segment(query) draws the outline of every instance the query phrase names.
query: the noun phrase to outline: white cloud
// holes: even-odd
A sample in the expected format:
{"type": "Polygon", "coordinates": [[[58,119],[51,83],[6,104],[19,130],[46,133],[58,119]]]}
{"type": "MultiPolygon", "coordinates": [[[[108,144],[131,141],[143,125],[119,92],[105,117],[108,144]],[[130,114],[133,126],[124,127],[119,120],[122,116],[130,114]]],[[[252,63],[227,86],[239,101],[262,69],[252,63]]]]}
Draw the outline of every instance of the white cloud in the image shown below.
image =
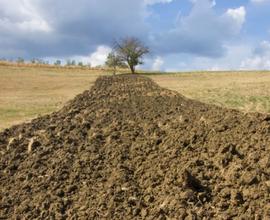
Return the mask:
{"type": "MultiPolygon", "coordinates": [[[[209,2],[211,7],[217,6],[216,5],[216,0],[208,0],[208,4],[209,2]]],[[[202,0],[188,0],[193,4],[195,4],[199,2],[200,1],[202,0]]]]}
{"type": "Polygon", "coordinates": [[[163,69],[170,71],[175,71],[206,70],[266,70],[270,70],[270,41],[263,41],[255,48],[243,41],[241,44],[229,45],[225,45],[226,51],[227,51],[224,56],[218,58],[214,57],[213,58],[209,57],[195,56],[188,54],[187,55],[183,54],[168,55],[163,57],[164,62],[163,69]]]}
{"type": "MultiPolygon", "coordinates": [[[[48,57],[71,57],[75,55],[87,56],[88,52],[93,52],[98,45],[109,45],[114,39],[118,39],[124,36],[135,36],[145,41],[148,31],[148,26],[145,21],[145,12],[148,10],[143,0],[116,0],[112,1],[104,0],[77,0],[75,5],[74,0],[0,0],[0,51],[5,51],[12,48],[14,52],[18,50],[22,51],[25,59],[48,57]],[[119,8],[122,8],[121,13],[119,13],[119,8]]],[[[10,52],[6,58],[13,58],[18,56],[16,53],[9,56],[10,52]]]]}
{"type": "Polygon", "coordinates": [[[241,62],[241,69],[245,69],[260,70],[269,70],[270,68],[270,42],[268,41],[262,41],[258,47],[253,51],[252,55],[245,59],[241,62]]]}
{"type": "Polygon", "coordinates": [[[68,60],[74,60],[77,62],[75,63],[81,62],[86,65],[90,65],[93,67],[100,66],[98,65],[103,65],[105,62],[109,53],[110,53],[112,49],[110,47],[103,45],[101,45],[96,48],[96,51],[86,56],[81,56],[79,55],[67,57],[63,59],[64,58],[56,57],[49,57],[44,60],[48,60],[52,63],[56,60],[61,60],[63,64],[64,63],[68,60]]]}
{"type": "Polygon", "coordinates": [[[240,27],[244,24],[246,16],[246,11],[244,6],[241,6],[241,7],[234,9],[228,9],[226,13],[227,16],[232,18],[238,25],[240,27]]]}
{"type": "Polygon", "coordinates": [[[270,62],[269,57],[253,56],[255,57],[247,58],[246,60],[242,61],[241,65],[241,69],[246,70],[269,70],[270,68],[270,62]]]}
{"type": "Polygon", "coordinates": [[[152,66],[152,70],[159,70],[159,72],[162,68],[164,64],[164,61],[161,57],[157,57],[154,61],[152,66]]]}
{"type": "Polygon", "coordinates": [[[152,5],[160,3],[170,3],[174,0],[144,0],[144,4],[148,5],[152,5]]]}
{"type": "Polygon", "coordinates": [[[89,61],[93,67],[95,66],[102,65],[104,64],[106,60],[108,55],[111,51],[112,49],[110,47],[101,45],[102,46],[98,46],[96,51],[90,55],[89,60],[89,61]]]}
{"type": "Polygon", "coordinates": [[[17,25],[18,28],[24,31],[28,31],[32,32],[36,31],[49,32],[52,30],[50,26],[49,26],[47,22],[41,19],[35,19],[28,21],[24,21],[18,24],[17,25]]]}
{"type": "Polygon", "coordinates": [[[197,56],[216,57],[220,57],[224,55],[225,51],[224,44],[226,44],[233,38],[239,34],[242,28],[242,25],[245,20],[245,8],[241,7],[236,9],[230,9],[223,14],[217,14],[213,5],[213,1],[205,0],[193,0],[193,5],[191,11],[187,16],[183,16],[179,15],[174,27],[162,33],[156,35],[152,35],[153,42],[155,43],[154,48],[156,48],[164,54],[175,53],[179,53],[196,54],[197,56]]]}
{"type": "Polygon", "coordinates": [[[225,55],[219,58],[208,58],[198,57],[194,58],[193,63],[188,65],[188,67],[192,66],[194,69],[207,70],[236,70],[241,69],[241,64],[242,60],[247,59],[245,58],[251,54],[252,54],[252,48],[244,43],[236,45],[225,45],[226,51],[225,55]]]}
{"type": "Polygon", "coordinates": [[[268,0],[249,0],[253,3],[258,3],[256,4],[261,3],[265,3],[270,1],[268,0]]]}
{"type": "Polygon", "coordinates": [[[9,31],[13,31],[34,32],[36,31],[41,32],[48,32],[52,31],[52,29],[46,20],[42,17],[37,9],[33,5],[31,0],[26,0],[22,1],[16,0],[11,1],[7,0],[1,0],[0,3],[0,27],[2,30],[9,31]]]}
{"type": "Polygon", "coordinates": [[[262,41],[256,49],[255,47],[254,53],[256,54],[263,55],[270,54],[270,42],[268,41],[262,41]]]}
{"type": "MultiPolygon", "coordinates": [[[[199,69],[213,69],[235,67],[244,59],[241,51],[241,60],[238,56],[237,50],[226,47],[240,32],[246,17],[246,10],[243,6],[233,9],[228,9],[224,14],[214,7],[216,3],[212,0],[192,0],[191,11],[178,15],[177,22],[169,17],[165,19],[168,25],[161,25],[157,22],[152,22],[153,16],[149,21],[146,13],[157,12],[162,20],[164,15],[162,11],[147,7],[156,4],[168,4],[175,0],[116,0],[112,1],[104,0],[77,0],[74,8],[74,0],[0,0],[0,55],[9,58],[23,56],[27,59],[34,58],[55,57],[64,59],[68,58],[87,63],[91,62],[92,66],[102,65],[111,49],[107,46],[100,45],[110,45],[113,39],[118,39],[124,36],[135,36],[145,42],[157,56],[145,63],[148,69],[199,69]],[[226,50],[229,50],[231,58],[226,55],[226,50]],[[176,55],[172,62],[168,57],[176,55]],[[123,9],[119,14],[119,8],[123,9]],[[190,57],[188,61],[185,57],[190,57]]],[[[256,55],[250,56],[245,53],[246,57],[254,58],[256,55]]],[[[262,55],[255,54],[261,58],[262,55]]]]}
{"type": "Polygon", "coordinates": [[[164,64],[162,69],[170,72],[199,70],[236,70],[241,68],[240,63],[252,54],[253,50],[250,46],[244,42],[241,44],[232,45],[228,44],[223,46],[226,48],[226,53],[221,57],[209,57],[195,56],[191,54],[169,54],[162,57],[164,64]]]}

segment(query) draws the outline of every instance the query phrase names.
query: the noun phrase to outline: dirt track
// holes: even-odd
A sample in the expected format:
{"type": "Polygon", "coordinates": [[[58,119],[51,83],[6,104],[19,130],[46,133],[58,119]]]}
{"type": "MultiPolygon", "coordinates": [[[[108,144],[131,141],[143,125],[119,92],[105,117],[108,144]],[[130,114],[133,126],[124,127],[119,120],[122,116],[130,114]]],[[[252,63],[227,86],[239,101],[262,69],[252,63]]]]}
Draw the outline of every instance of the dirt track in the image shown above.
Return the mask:
{"type": "Polygon", "coordinates": [[[34,120],[30,123],[13,127],[0,133],[0,218],[53,219],[213,219],[270,219],[270,116],[259,114],[244,114],[235,110],[229,110],[187,99],[175,92],[163,89],[147,78],[136,76],[100,77],[91,89],[78,96],[58,112],[34,120]]]}

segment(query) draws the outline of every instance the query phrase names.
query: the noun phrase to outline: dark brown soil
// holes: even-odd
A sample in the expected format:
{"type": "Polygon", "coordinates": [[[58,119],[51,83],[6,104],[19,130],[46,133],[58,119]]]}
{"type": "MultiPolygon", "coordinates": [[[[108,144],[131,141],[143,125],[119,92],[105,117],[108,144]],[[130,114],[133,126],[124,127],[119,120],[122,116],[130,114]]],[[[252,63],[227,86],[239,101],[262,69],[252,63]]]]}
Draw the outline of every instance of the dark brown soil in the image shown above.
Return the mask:
{"type": "Polygon", "coordinates": [[[261,114],[245,114],[235,110],[229,110],[187,99],[175,92],[161,88],[149,79],[137,76],[100,77],[91,89],[78,96],[58,112],[34,120],[30,123],[12,127],[0,133],[0,217],[12,219],[130,219],[270,219],[270,116],[261,114]]]}

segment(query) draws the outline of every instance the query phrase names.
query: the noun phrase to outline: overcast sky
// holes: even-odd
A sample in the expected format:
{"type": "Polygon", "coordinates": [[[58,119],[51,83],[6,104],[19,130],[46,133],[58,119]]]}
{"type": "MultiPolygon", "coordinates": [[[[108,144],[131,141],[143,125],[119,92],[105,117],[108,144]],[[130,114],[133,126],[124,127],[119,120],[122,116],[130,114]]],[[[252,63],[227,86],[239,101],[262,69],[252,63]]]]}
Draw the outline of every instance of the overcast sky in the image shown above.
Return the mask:
{"type": "Polygon", "coordinates": [[[270,0],[139,0],[10,0],[0,0],[0,57],[10,58],[24,57],[25,59],[40,58],[49,60],[62,59],[73,59],[94,65],[101,65],[110,51],[113,40],[128,36],[138,37],[150,47],[151,53],[145,60],[145,65],[141,68],[171,71],[180,70],[211,70],[234,69],[270,69],[270,0]]]}

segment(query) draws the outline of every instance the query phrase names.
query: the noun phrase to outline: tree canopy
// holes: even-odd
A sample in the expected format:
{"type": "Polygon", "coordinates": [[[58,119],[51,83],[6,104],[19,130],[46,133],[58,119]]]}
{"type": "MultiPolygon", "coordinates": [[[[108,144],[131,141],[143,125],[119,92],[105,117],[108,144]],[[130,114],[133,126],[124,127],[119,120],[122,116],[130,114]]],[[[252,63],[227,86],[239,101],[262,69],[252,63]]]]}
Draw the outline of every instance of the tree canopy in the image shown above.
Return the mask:
{"type": "Polygon", "coordinates": [[[144,45],[138,38],[130,37],[126,37],[119,41],[116,41],[114,46],[114,50],[116,54],[117,58],[123,62],[126,62],[130,69],[132,74],[136,73],[135,72],[135,67],[138,65],[143,64],[143,60],[142,59],[145,54],[149,53],[149,48],[144,45]]]}
{"type": "Polygon", "coordinates": [[[115,52],[112,52],[108,54],[107,59],[105,63],[106,66],[113,68],[113,73],[115,76],[116,70],[116,68],[119,67],[126,67],[125,63],[123,63],[125,62],[121,60],[120,57],[117,56],[115,52]]]}

